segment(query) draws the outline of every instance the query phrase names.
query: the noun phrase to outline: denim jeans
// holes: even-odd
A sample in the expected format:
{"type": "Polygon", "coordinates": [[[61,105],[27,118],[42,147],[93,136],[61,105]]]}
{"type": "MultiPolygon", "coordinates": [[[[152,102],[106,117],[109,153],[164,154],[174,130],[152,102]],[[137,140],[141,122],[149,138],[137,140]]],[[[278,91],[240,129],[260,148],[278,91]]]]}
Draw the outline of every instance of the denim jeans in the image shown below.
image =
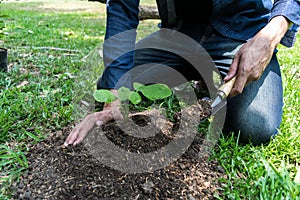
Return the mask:
{"type": "MultiPolygon", "coordinates": [[[[250,141],[254,144],[259,144],[269,142],[271,137],[277,134],[282,117],[283,97],[282,80],[279,65],[275,54],[259,80],[252,82],[245,87],[243,93],[227,100],[227,110],[224,128],[224,132],[228,132],[233,131],[240,134],[240,141],[247,143],[250,141]]],[[[177,77],[170,75],[170,70],[163,70],[163,66],[167,65],[184,76],[187,81],[192,80],[198,80],[203,78],[185,59],[171,52],[163,50],[149,48],[147,49],[139,49],[135,51],[134,62],[135,67],[143,65],[150,68],[135,81],[147,83],[148,81],[165,83],[173,86],[171,82],[177,77]],[[154,64],[157,67],[150,67],[154,64]]],[[[184,24],[179,31],[194,39],[198,43],[207,51],[222,76],[225,76],[236,53],[243,44],[243,42],[222,36],[209,25],[205,24],[184,24]]],[[[138,46],[148,42],[149,37],[146,37],[137,44],[138,46]]]]}

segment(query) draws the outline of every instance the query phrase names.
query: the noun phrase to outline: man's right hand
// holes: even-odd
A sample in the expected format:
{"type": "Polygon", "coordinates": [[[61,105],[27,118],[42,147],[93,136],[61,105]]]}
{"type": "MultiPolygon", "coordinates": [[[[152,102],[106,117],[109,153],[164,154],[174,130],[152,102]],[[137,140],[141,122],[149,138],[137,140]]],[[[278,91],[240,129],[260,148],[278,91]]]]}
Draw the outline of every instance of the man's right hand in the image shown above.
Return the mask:
{"type": "MultiPolygon", "coordinates": [[[[103,110],[100,112],[96,112],[88,115],[77,125],[75,127],[71,132],[67,138],[64,144],[64,146],[72,145],[76,145],[82,142],[83,140],[92,128],[96,125],[100,126],[106,124],[111,121],[114,120],[118,120],[123,118],[123,117],[119,109],[120,103],[118,100],[115,101],[109,104],[105,104],[103,110]]],[[[117,94],[117,90],[110,90],[115,94],[117,94]]]]}

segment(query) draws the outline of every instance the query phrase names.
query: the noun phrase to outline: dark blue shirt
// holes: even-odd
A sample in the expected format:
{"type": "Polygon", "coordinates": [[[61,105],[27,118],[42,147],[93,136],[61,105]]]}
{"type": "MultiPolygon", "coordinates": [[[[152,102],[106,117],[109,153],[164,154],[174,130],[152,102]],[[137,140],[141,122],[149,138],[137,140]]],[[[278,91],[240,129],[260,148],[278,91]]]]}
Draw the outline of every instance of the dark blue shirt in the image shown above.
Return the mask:
{"type": "MultiPolygon", "coordinates": [[[[251,39],[255,34],[267,24],[269,20],[276,16],[280,15],[284,16],[293,23],[287,32],[281,42],[284,45],[289,47],[293,46],[300,23],[300,0],[275,0],[273,5],[272,0],[213,0],[213,9],[209,23],[221,34],[227,37],[244,41],[251,39]]],[[[104,60],[105,70],[98,83],[98,88],[114,88],[120,77],[133,67],[133,51],[136,37],[136,31],[139,21],[138,15],[139,13],[139,0],[108,0],[107,5],[107,22],[105,40],[117,34],[121,34],[121,37],[114,37],[110,40],[106,40],[104,43],[104,60]]]]}

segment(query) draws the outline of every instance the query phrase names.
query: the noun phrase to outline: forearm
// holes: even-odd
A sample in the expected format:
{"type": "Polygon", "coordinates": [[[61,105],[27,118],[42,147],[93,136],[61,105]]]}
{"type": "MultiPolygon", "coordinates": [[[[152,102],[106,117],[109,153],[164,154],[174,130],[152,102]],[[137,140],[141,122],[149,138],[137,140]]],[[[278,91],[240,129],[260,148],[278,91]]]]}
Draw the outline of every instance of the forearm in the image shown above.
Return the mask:
{"type": "Polygon", "coordinates": [[[286,32],[286,33],[280,42],[282,44],[288,47],[292,47],[294,44],[299,27],[300,23],[300,1],[298,0],[275,0],[271,14],[270,21],[274,18],[280,16],[284,16],[290,23],[289,29],[286,32]]]}
{"type": "Polygon", "coordinates": [[[260,36],[261,37],[269,43],[271,47],[275,49],[278,44],[279,44],[281,40],[284,36],[288,29],[289,25],[289,23],[288,19],[283,16],[277,16],[273,18],[272,18],[266,26],[258,33],[256,37],[260,36]]]}

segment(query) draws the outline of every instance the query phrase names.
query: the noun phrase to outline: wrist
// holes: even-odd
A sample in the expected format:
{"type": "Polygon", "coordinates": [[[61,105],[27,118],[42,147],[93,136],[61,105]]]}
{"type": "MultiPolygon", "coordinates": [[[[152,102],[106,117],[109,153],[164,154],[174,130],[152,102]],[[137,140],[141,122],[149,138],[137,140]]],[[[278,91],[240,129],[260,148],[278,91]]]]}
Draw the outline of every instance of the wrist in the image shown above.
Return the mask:
{"type": "Polygon", "coordinates": [[[270,44],[275,47],[279,44],[281,40],[284,36],[288,29],[289,25],[289,21],[283,16],[277,16],[273,18],[272,18],[266,26],[261,30],[261,34],[263,34],[268,41],[269,39],[270,44]]]}

